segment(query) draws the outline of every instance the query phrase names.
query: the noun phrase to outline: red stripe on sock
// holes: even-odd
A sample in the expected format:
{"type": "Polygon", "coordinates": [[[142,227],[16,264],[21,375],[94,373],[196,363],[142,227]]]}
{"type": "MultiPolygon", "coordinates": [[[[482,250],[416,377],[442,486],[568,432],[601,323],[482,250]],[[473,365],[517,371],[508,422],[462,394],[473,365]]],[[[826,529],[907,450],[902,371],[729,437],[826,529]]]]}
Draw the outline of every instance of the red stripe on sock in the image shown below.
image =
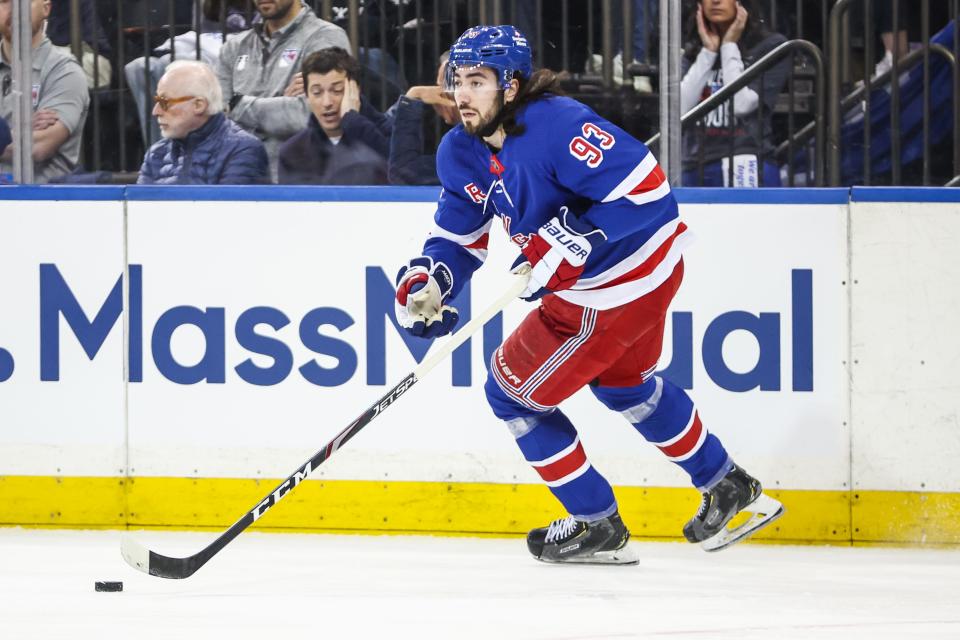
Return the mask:
{"type": "Polygon", "coordinates": [[[547,465],[540,467],[534,467],[544,481],[552,482],[563,478],[580,468],[586,461],[586,456],[583,448],[582,443],[578,443],[575,449],[565,456],[547,465]]]}
{"type": "Polygon", "coordinates": [[[697,444],[700,438],[703,427],[698,415],[699,414],[695,412],[692,426],[684,436],[672,444],[659,447],[664,454],[670,457],[677,457],[689,454],[697,444]]]}

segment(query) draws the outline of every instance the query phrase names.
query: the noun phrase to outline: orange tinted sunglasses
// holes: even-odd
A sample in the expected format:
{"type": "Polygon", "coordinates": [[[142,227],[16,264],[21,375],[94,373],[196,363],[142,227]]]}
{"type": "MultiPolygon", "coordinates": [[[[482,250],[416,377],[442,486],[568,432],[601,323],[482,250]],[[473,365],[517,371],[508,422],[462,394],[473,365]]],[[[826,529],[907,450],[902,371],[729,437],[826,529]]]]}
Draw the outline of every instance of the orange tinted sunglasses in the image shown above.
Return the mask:
{"type": "Polygon", "coordinates": [[[155,104],[163,111],[167,111],[170,107],[196,98],[196,96],[186,96],[174,98],[169,98],[157,95],[153,97],[155,104]]]}

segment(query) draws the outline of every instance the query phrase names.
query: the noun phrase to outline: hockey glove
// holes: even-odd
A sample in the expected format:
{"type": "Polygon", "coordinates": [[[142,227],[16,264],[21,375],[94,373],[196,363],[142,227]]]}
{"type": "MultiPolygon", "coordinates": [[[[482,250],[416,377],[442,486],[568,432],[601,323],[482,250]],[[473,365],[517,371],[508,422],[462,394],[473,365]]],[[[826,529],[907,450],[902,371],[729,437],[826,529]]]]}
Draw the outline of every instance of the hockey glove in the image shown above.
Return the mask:
{"type": "Polygon", "coordinates": [[[512,272],[517,273],[522,265],[529,264],[531,268],[530,277],[527,287],[520,295],[522,299],[530,301],[538,299],[552,292],[568,289],[574,285],[583,273],[585,263],[591,252],[607,240],[605,233],[570,213],[567,207],[561,207],[559,215],[546,222],[521,248],[522,255],[513,263],[512,272]]]}
{"type": "Polygon", "coordinates": [[[456,309],[444,304],[450,294],[453,284],[452,274],[444,263],[434,263],[430,257],[422,256],[412,260],[400,270],[397,276],[396,302],[395,307],[396,317],[400,325],[412,335],[427,338],[432,338],[450,333],[458,321],[459,316],[456,309]]]}

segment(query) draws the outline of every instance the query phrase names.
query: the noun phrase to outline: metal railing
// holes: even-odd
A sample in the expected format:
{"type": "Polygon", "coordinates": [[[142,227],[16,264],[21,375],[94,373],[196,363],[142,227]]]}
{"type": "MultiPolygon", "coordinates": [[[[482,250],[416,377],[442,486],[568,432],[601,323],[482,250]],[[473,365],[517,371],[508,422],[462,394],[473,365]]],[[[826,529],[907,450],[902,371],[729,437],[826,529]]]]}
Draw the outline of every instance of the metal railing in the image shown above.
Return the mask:
{"type": "MultiPolygon", "coordinates": [[[[346,9],[346,17],[334,10],[333,0],[305,0],[316,14],[345,28],[361,67],[361,85],[382,112],[411,84],[434,84],[439,56],[468,25],[487,22],[520,24],[528,32],[538,65],[548,63],[571,84],[593,86],[609,92],[615,87],[612,61],[617,45],[632,50],[633,29],[621,28],[622,41],[616,37],[617,25],[632,24],[634,0],[556,0],[548,5],[542,0],[413,0],[395,3],[381,0],[362,14],[360,0],[337,3],[346,9]],[[601,68],[590,67],[589,59],[599,49],[603,62],[601,68]]],[[[195,38],[194,57],[199,60],[202,17],[206,1],[191,0],[192,18],[184,20],[182,4],[171,0],[133,3],[116,0],[101,18],[113,48],[114,79],[108,88],[93,89],[82,161],[88,171],[107,170],[120,173],[119,180],[134,179],[145,149],[156,140],[149,125],[139,138],[136,119],[151,123],[152,94],[143,96],[140,114],[132,100],[124,66],[136,57],[144,58],[142,84],[149,89],[155,69],[152,58],[159,39],[173,39],[192,29],[195,38]]],[[[79,59],[86,39],[80,29],[81,0],[71,0],[71,47],[79,59]]],[[[232,8],[240,7],[248,22],[257,14],[253,0],[240,0],[230,3],[232,8]]],[[[220,32],[225,38],[228,1],[219,1],[220,32]]],[[[426,142],[435,143],[442,133],[443,125],[436,119],[426,142]]],[[[90,43],[95,58],[102,56],[95,38],[90,43]]],[[[627,64],[623,73],[628,83],[635,66],[627,64]]],[[[648,35],[656,31],[653,24],[647,25],[648,35]]],[[[178,58],[175,48],[169,52],[172,59],[178,58]]]]}
{"type": "MultiPolygon", "coordinates": [[[[864,113],[869,113],[870,89],[889,86],[893,77],[893,70],[883,73],[863,84],[855,87],[851,92],[842,97],[839,108],[840,117],[862,104],[864,113]]],[[[956,71],[956,61],[952,51],[938,43],[913,50],[904,57],[901,65],[901,73],[905,73],[923,62],[924,57],[928,52],[939,55],[956,71]]],[[[811,122],[800,129],[777,147],[776,157],[788,160],[793,156],[792,148],[807,144],[811,139],[824,135],[815,128],[815,123],[811,122]]],[[[864,173],[868,186],[871,173],[871,164],[869,155],[870,143],[870,120],[865,118],[865,144],[864,173]]],[[[954,144],[957,144],[957,131],[955,127],[954,134],[954,144]]],[[[837,158],[829,162],[840,162],[837,158]]],[[[960,116],[955,112],[955,117],[960,116]]]]}
{"type": "MultiPolygon", "coordinates": [[[[526,29],[535,53],[536,63],[556,69],[581,100],[597,96],[599,106],[633,95],[631,77],[658,72],[657,48],[652,42],[659,32],[648,1],[626,0],[380,0],[361,16],[361,0],[326,0],[306,0],[323,19],[337,20],[346,30],[363,65],[364,82],[374,98],[373,104],[383,111],[407,85],[434,83],[438,56],[471,23],[514,23],[526,29]],[[632,55],[622,55],[623,69],[613,67],[618,51],[633,52],[635,20],[642,24],[647,45],[643,59],[631,63],[632,55]],[[375,49],[389,52],[391,57],[371,58],[375,49]],[[601,64],[593,64],[593,54],[600,54],[601,64]]],[[[786,122],[775,119],[776,138],[784,140],[774,149],[793,185],[795,149],[813,146],[813,170],[817,183],[841,184],[843,117],[861,101],[869,115],[873,89],[888,87],[891,101],[890,182],[902,183],[900,119],[901,86],[892,80],[923,64],[922,184],[929,184],[946,163],[937,159],[950,155],[952,184],[960,184],[960,109],[953,108],[951,150],[932,149],[930,102],[931,56],[951,64],[954,106],[960,104],[960,69],[956,63],[960,41],[959,0],[916,0],[922,43],[930,42],[932,7],[943,15],[946,2],[954,25],[953,49],[930,43],[904,56],[895,51],[893,70],[874,78],[869,73],[875,61],[872,21],[875,2],[893,2],[894,29],[900,29],[898,7],[909,0],[756,0],[764,7],[769,28],[806,43],[767,54],[808,53],[820,43],[825,55],[814,58],[816,89],[810,97],[814,119],[795,131],[794,72],[780,100],[790,99],[786,122]],[[856,1],[863,4],[864,38],[851,39],[850,17],[856,1]],[[861,88],[850,83],[859,59],[852,51],[862,45],[864,74],[861,88]]],[[[108,88],[93,89],[81,160],[85,169],[119,172],[121,180],[134,178],[151,135],[143,141],[123,67],[132,57],[151,56],[158,41],[193,29],[199,45],[204,0],[190,0],[194,16],[185,20],[176,0],[97,1],[113,15],[103,16],[111,45],[114,80],[108,88]],[[130,12],[148,3],[151,10],[132,19],[130,12]]],[[[682,117],[687,124],[719,105],[761,73],[761,61],[748,68],[743,77],[682,117]]],[[[871,152],[871,119],[864,118],[863,180],[867,184],[879,179],[871,152]]],[[[82,54],[84,36],[80,29],[81,0],[71,0],[70,44],[76,54],[82,54]]],[[[444,129],[437,118],[427,126],[427,144],[436,143],[444,129]]],[[[232,0],[231,7],[240,7],[248,19],[256,14],[253,0],[232,0]]],[[[225,33],[228,1],[219,1],[220,26],[225,33]]],[[[642,103],[645,113],[656,113],[658,105],[654,99],[642,103]]],[[[141,116],[150,121],[150,97],[141,116]]],[[[93,56],[102,55],[93,37],[93,56]]]]}
{"type": "Polygon", "coordinates": [[[864,161],[863,178],[865,184],[871,184],[874,173],[871,166],[871,88],[888,86],[890,95],[890,184],[902,184],[901,81],[904,73],[923,62],[922,184],[931,185],[930,100],[930,53],[942,55],[951,65],[953,85],[953,178],[950,184],[960,181],[960,109],[960,71],[956,63],[960,46],[960,32],[958,0],[950,0],[950,16],[953,21],[953,52],[940,45],[930,44],[930,0],[920,0],[921,32],[921,47],[903,56],[897,45],[892,48],[892,68],[874,79],[870,75],[875,64],[872,27],[875,1],[888,1],[892,3],[892,27],[894,38],[906,25],[900,25],[900,8],[902,0],[836,0],[831,10],[828,24],[830,61],[828,98],[829,103],[828,160],[830,186],[839,186],[842,181],[842,153],[841,139],[845,113],[862,98],[865,113],[863,132],[864,161]],[[851,78],[852,55],[843,46],[850,41],[849,10],[854,1],[863,3],[865,31],[862,85],[844,95],[844,80],[851,78]]]}
{"type": "MultiPolygon", "coordinates": [[[[816,133],[814,159],[814,174],[816,186],[823,186],[825,173],[825,153],[824,146],[826,126],[824,88],[825,84],[823,56],[819,48],[811,42],[804,40],[791,40],[780,45],[748,67],[744,71],[737,79],[724,86],[718,91],[685,113],[681,119],[681,126],[685,128],[696,123],[726,102],[732,102],[736,93],[762,75],[788,55],[794,55],[799,51],[808,55],[813,62],[815,74],[814,106],[814,119],[811,124],[816,133]]],[[[659,143],[660,132],[647,140],[646,145],[653,147],[659,143]]],[[[758,105],[758,118],[763,122],[763,102],[762,95],[758,105]]],[[[762,143],[758,163],[763,166],[762,143]]]]}

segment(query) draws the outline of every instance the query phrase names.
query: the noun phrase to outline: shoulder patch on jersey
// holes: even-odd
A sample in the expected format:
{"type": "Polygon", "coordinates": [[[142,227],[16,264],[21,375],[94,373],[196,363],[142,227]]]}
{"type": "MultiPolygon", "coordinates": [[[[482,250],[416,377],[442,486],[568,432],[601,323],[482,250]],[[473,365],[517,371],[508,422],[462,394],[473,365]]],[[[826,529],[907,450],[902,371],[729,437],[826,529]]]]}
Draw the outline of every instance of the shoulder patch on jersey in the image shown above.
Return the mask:
{"type": "Polygon", "coordinates": [[[502,175],[505,170],[505,168],[499,160],[495,154],[491,154],[490,159],[490,165],[489,169],[491,173],[499,177],[502,177],[502,175]]]}

